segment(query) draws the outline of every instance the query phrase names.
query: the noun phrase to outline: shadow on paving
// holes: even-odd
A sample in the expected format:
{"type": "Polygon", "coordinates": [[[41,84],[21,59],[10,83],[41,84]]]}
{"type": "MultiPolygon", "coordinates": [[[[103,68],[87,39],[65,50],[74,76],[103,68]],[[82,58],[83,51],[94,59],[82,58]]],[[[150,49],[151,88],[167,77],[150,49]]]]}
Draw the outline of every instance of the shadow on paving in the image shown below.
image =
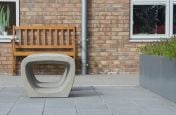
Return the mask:
{"type": "Polygon", "coordinates": [[[96,87],[90,86],[86,86],[84,87],[73,87],[69,96],[70,97],[88,97],[101,96],[102,94],[96,91],[95,88],[96,87]]]}

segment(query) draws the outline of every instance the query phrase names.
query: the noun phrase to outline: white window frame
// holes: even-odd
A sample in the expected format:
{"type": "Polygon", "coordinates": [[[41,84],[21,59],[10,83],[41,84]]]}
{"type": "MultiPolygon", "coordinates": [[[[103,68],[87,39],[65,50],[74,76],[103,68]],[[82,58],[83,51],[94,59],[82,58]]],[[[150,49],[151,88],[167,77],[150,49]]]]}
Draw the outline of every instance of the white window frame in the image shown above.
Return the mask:
{"type": "Polygon", "coordinates": [[[173,8],[174,4],[176,5],[176,0],[170,0],[170,36],[176,35],[174,34],[173,33],[173,10],[174,6],[173,8]]]}
{"type": "MultiPolygon", "coordinates": [[[[19,12],[20,14],[19,9],[19,0],[0,0],[0,2],[15,2],[16,4],[16,26],[19,26],[19,12]]],[[[0,42],[11,42],[11,40],[13,36],[11,35],[5,35],[7,36],[3,35],[0,35],[0,42]]]]}
{"type": "Polygon", "coordinates": [[[170,19],[168,18],[170,15],[170,10],[169,6],[170,4],[170,0],[131,0],[130,15],[130,41],[154,41],[164,38],[169,38],[170,36],[170,19]],[[166,13],[165,20],[166,18],[165,22],[166,20],[165,25],[165,34],[149,34],[133,35],[133,5],[165,5],[166,12],[165,15],[166,13]]]}

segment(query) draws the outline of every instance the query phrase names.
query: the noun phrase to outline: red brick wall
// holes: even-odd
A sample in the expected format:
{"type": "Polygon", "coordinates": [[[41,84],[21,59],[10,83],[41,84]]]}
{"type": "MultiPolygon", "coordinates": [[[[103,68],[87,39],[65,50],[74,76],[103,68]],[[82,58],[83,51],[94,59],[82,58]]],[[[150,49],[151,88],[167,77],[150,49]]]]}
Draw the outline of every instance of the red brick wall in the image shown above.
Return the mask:
{"type": "MultiPolygon", "coordinates": [[[[130,16],[129,9],[130,5],[129,0],[88,0],[88,36],[89,42],[88,40],[89,73],[92,74],[112,72],[138,72],[138,65],[139,67],[137,47],[142,44],[138,43],[133,43],[129,42],[129,20],[130,16]]],[[[20,25],[43,25],[41,24],[50,25],[55,25],[59,24],[69,25],[69,24],[77,26],[77,55],[76,59],[77,65],[77,73],[80,73],[81,64],[80,63],[80,49],[81,27],[81,0],[20,0],[20,25]]],[[[0,73],[9,73],[11,68],[10,61],[10,57],[3,56],[5,57],[0,58],[0,73]],[[6,63],[7,64],[1,64],[6,63]]],[[[2,47],[9,47],[8,43],[0,46],[1,56],[3,52],[7,50],[2,47]]],[[[9,55],[11,50],[8,49],[9,55]]]]}
{"type": "Polygon", "coordinates": [[[3,74],[11,74],[12,70],[11,72],[12,68],[12,55],[11,44],[7,43],[0,43],[0,73],[3,74]]]}
{"type": "Polygon", "coordinates": [[[136,49],[138,45],[138,44],[129,42],[129,27],[130,29],[129,23],[130,15],[129,11],[130,5],[129,0],[90,0],[88,4],[89,9],[88,13],[89,15],[89,19],[88,24],[89,28],[89,56],[90,72],[92,73],[103,72],[101,73],[114,72],[137,72],[138,70],[138,53],[136,49]]]}

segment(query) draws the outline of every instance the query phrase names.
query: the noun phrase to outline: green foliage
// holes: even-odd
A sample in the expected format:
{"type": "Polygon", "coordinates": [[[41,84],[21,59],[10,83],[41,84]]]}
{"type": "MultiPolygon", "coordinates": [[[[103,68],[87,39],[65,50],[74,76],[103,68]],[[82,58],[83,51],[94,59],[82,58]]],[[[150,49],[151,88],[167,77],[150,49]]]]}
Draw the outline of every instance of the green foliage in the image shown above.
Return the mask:
{"type": "Polygon", "coordinates": [[[176,57],[176,37],[173,37],[169,39],[166,39],[152,43],[147,45],[140,48],[139,49],[141,53],[149,55],[162,56],[169,57],[167,58],[172,59],[176,57]]]}
{"type": "Polygon", "coordinates": [[[0,26],[9,26],[10,13],[10,9],[8,5],[0,5],[0,26]]]}

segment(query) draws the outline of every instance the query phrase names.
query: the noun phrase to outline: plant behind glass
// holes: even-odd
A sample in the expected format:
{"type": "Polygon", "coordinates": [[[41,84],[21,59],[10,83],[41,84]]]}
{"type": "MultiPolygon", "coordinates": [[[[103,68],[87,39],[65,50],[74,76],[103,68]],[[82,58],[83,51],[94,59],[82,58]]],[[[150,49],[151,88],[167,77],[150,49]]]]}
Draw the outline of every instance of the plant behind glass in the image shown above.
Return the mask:
{"type": "Polygon", "coordinates": [[[9,25],[10,14],[10,10],[9,5],[0,5],[0,34],[4,34],[2,33],[6,31],[5,30],[9,25]]]}
{"type": "Polygon", "coordinates": [[[147,33],[151,34],[153,33],[157,33],[157,27],[158,23],[161,23],[161,21],[158,17],[159,11],[160,10],[164,7],[163,6],[153,5],[145,5],[141,6],[136,6],[136,11],[135,9],[134,14],[135,20],[134,20],[138,27],[138,29],[137,33],[147,33]]]}

